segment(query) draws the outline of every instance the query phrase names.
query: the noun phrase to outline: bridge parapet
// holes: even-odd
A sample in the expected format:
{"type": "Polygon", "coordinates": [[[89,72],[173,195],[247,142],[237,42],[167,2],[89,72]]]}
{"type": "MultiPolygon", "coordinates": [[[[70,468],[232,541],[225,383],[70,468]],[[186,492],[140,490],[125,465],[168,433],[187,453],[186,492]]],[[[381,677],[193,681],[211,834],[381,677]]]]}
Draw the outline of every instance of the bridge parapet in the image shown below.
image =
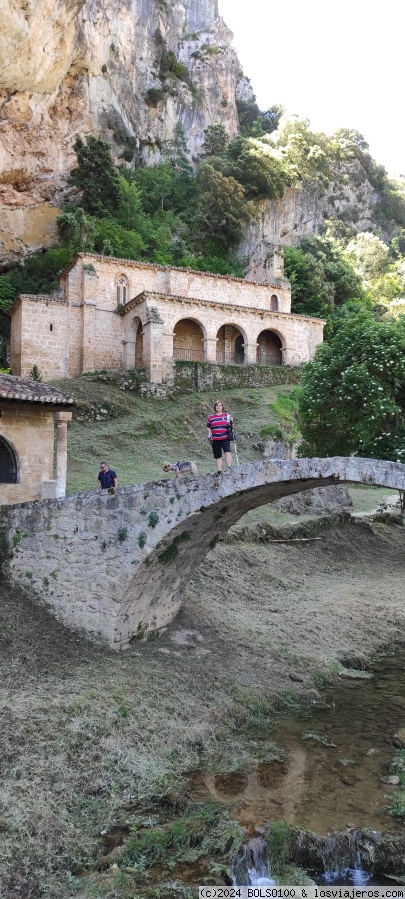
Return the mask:
{"type": "Polygon", "coordinates": [[[47,500],[1,508],[0,517],[4,574],[49,606],[63,623],[93,640],[105,643],[116,649],[126,648],[133,636],[160,629],[170,623],[180,607],[184,590],[190,578],[219,538],[244,514],[251,509],[293,493],[341,482],[360,483],[405,490],[405,465],[377,460],[338,457],[324,459],[272,460],[244,465],[228,476],[223,476],[218,487],[215,475],[187,479],[165,480],[119,488],[114,495],[91,492],[72,495],[60,500],[47,500]]]}

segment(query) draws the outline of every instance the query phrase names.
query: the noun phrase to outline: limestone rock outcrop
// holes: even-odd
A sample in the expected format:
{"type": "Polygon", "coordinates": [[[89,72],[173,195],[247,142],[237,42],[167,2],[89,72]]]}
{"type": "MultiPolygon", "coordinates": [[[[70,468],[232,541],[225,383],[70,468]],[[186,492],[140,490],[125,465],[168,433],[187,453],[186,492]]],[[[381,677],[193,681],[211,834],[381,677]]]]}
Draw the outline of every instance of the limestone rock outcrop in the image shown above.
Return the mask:
{"type": "Polygon", "coordinates": [[[231,137],[236,133],[238,122],[235,97],[242,74],[236,54],[231,45],[232,35],[218,12],[218,0],[123,0],[118,4],[108,0],[11,0],[2,13],[2,27],[0,31],[0,94],[0,202],[3,214],[18,211],[18,229],[6,222],[0,235],[0,252],[4,265],[21,255],[22,250],[48,243],[47,228],[40,228],[50,201],[57,204],[66,186],[66,177],[75,160],[72,145],[76,134],[99,133],[111,141],[115,157],[132,150],[147,162],[158,161],[162,145],[173,140],[177,123],[182,124],[191,155],[199,152],[207,125],[222,122],[231,137]],[[178,78],[173,71],[162,72],[162,57],[171,52],[182,67],[178,78]]]}
{"type": "Polygon", "coordinates": [[[380,198],[357,162],[339,173],[339,179],[331,182],[326,190],[321,190],[318,186],[304,183],[286,189],[281,199],[257,201],[256,214],[244,231],[244,238],[240,249],[241,255],[249,259],[247,277],[264,281],[274,255],[274,247],[279,244],[293,246],[303,237],[311,237],[320,232],[326,220],[339,218],[343,221],[348,220],[354,225],[357,231],[375,231],[374,207],[380,198]]]}
{"type": "MultiPolygon", "coordinates": [[[[232,34],[218,12],[218,0],[77,0],[9,0],[2,12],[0,43],[0,270],[29,252],[51,243],[54,233],[55,208],[69,195],[67,177],[76,160],[72,147],[76,134],[98,133],[110,141],[115,160],[158,162],[163,148],[167,151],[176,137],[176,127],[181,124],[191,158],[198,156],[207,126],[222,123],[231,138],[238,131],[237,99],[247,101],[254,98],[249,80],[244,77],[232,42],[232,34]]],[[[277,273],[271,270],[275,245],[297,243],[301,237],[319,232],[326,219],[338,217],[355,224],[356,230],[376,230],[372,211],[379,198],[356,160],[322,191],[318,186],[303,184],[288,188],[281,199],[258,202],[256,215],[246,230],[240,252],[249,259],[247,278],[267,281],[277,273]]]]}

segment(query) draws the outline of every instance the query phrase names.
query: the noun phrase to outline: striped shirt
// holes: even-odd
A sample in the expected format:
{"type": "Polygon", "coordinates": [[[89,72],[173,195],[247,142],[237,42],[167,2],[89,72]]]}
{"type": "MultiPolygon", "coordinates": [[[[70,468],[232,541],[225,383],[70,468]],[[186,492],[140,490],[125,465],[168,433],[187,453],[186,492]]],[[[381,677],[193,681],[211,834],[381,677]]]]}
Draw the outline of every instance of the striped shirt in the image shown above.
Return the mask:
{"type": "Polygon", "coordinates": [[[228,413],[219,414],[215,413],[208,417],[207,422],[207,427],[211,430],[212,440],[229,440],[229,433],[230,417],[228,413]]]}

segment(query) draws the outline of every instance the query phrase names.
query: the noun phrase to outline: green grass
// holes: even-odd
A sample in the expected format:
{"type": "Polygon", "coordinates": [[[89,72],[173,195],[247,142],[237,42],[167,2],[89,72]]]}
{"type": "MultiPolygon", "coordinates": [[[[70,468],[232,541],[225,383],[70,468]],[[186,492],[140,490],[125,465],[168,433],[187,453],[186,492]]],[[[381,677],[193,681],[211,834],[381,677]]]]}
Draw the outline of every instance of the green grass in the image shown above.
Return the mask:
{"type": "Polygon", "coordinates": [[[398,495],[393,489],[389,488],[371,487],[364,485],[351,485],[349,488],[353,503],[352,512],[369,512],[379,508],[388,501],[395,502],[393,498],[398,495]]]}
{"type": "Polygon", "coordinates": [[[165,824],[149,828],[134,827],[128,844],[125,859],[127,863],[145,868],[160,863],[170,868],[179,862],[193,862],[202,856],[218,856],[229,862],[233,859],[245,839],[244,832],[234,821],[230,820],[228,810],[215,801],[190,806],[180,815],[165,824]]]}
{"type": "MultiPolygon", "coordinates": [[[[211,449],[206,437],[206,418],[212,411],[217,394],[213,392],[177,395],[163,401],[141,398],[135,392],[118,388],[116,375],[98,374],[56,383],[63,391],[73,396],[77,403],[72,423],[69,427],[67,492],[72,493],[95,488],[101,459],[105,458],[117,473],[120,485],[146,482],[164,477],[162,466],[164,461],[177,461],[183,459],[195,459],[201,474],[215,471],[211,449]],[[76,420],[93,418],[96,413],[98,420],[76,420]]],[[[264,459],[259,447],[262,431],[267,427],[280,427],[284,434],[285,409],[290,407],[289,398],[298,389],[294,386],[285,385],[273,388],[235,389],[223,395],[224,402],[234,417],[239,460],[240,464],[264,459]]]]}
{"type": "Polygon", "coordinates": [[[300,388],[295,387],[288,392],[279,392],[275,401],[270,407],[271,415],[274,420],[261,429],[261,438],[274,437],[289,441],[297,441],[300,436],[298,424],[298,405],[300,388]]]}
{"type": "MultiPolygon", "coordinates": [[[[142,483],[168,476],[162,472],[163,462],[184,459],[195,459],[201,474],[215,471],[210,445],[206,439],[206,416],[210,414],[217,395],[212,392],[173,396],[163,401],[142,398],[133,390],[118,387],[122,375],[101,372],[66,381],[55,382],[65,392],[73,396],[77,404],[69,431],[67,492],[72,493],[95,488],[101,459],[105,458],[117,473],[120,485],[142,483]]],[[[259,444],[267,436],[298,439],[296,416],[299,387],[292,385],[283,385],[270,388],[233,389],[222,398],[234,417],[239,463],[264,460],[259,444]]],[[[354,512],[371,512],[394,495],[391,489],[350,485],[354,512]]],[[[295,517],[277,510],[270,504],[251,511],[241,521],[244,527],[263,523],[281,525],[294,521],[295,517]]],[[[304,521],[314,516],[301,514],[300,521],[304,521]]]]}

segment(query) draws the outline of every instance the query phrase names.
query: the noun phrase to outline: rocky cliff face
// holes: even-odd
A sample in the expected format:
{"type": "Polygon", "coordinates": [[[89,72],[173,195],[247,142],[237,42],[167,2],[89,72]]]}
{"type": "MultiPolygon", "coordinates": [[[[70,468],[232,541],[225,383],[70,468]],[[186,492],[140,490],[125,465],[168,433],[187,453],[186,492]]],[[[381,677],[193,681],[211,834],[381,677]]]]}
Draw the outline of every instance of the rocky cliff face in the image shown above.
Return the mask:
{"type": "Polygon", "coordinates": [[[191,155],[199,152],[205,128],[210,124],[222,122],[231,137],[236,133],[238,122],[235,99],[241,73],[236,53],[231,47],[232,35],[218,13],[218,0],[79,0],[11,0],[2,15],[2,28],[0,32],[0,57],[4,62],[0,72],[0,203],[2,207],[2,254],[5,261],[18,257],[23,249],[49,243],[55,216],[55,207],[75,158],[71,145],[76,134],[99,133],[110,139],[116,154],[136,152],[147,162],[157,161],[162,143],[173,140],[177,122],[182,124],[191,155]],[[180,77],[162,63],[171,51],[180,66],[180,77]]]}
{"type": "MultiPolygon", "coordinates": [[[[238,131],[237,97],[248,101],[253,94],[249,83],[242,75],[229,30],[218,13],[218,0],[13,0],[8,0],[0,28],[0,153],[0,270],[32,250],[51,243],[59,204],[66,195],[66,178],[76,159],[72,147],[76,134],[99,133],[110,141],[116,159],[137,157],[147,163],[158,162],[163,147],[169,148],[181,123],[191,157],[198,155],[207,125],[223,123],[230,138],[238,131]]],[[[256,217],[247,228],[240,252],[249,258],[248,276],[262,280],[281,276],[274,263],[274,246],[297,243],[301,236],[318,233],[326,219],[339,217],[354,223],[357,230],[373,230],[373,208],[379,198],[356,161],[323,191],[308,184],[288,189],[281,200],[258,202],[256,217]]]]}
{"type": "Polygon", "coordinates": [[[327,190],[322,190],[317,186],[307,184],[288,188],[281,199],[261,201],[257,203],[257,214],[245,229],[240,252],[249,259],[247,276],[260,280],[265,280],[271,268],[274,255],[274,247],[278,244],[292,246],[298,243],[301,237],[308,237],[318,233],[327,220],[337,218],[351,223],[357,231],[375,231],[376,225],[373,212],[379,196],[368,180],[360,170],[360,165],[356,162],[339,173],[338,179],[329,184],[327,190]]]}

